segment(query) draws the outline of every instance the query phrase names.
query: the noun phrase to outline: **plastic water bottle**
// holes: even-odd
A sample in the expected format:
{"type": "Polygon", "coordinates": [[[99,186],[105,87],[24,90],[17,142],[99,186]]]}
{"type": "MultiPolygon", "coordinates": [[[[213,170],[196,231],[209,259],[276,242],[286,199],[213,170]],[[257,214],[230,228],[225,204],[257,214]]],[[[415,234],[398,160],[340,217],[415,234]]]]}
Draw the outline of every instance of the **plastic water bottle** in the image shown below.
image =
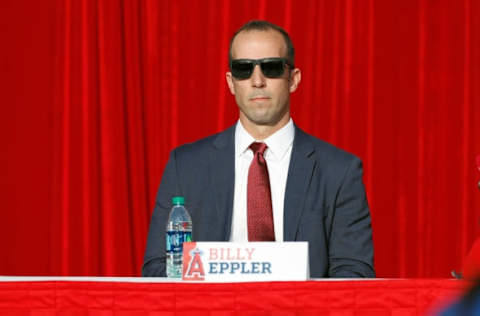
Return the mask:
{"type": "Polygon", "coordinates": [[[166,267],[167,277],[174,278],[181,278],[183,265],[182,266],[183,258],[183,242],[188,242],[192,241],[192,223],[191,218],[187,210],[184,206],[184,197],[180,196],[172,197],[172,202],[173,206],[169,214],[166,230],[166,267]]]}

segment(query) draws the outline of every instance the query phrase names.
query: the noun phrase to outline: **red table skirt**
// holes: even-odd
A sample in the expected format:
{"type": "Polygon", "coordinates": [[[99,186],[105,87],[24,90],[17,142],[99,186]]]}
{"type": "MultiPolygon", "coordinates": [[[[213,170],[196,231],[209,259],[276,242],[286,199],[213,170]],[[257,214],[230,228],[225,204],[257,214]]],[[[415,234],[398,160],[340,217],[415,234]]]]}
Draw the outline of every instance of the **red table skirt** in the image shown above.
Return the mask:
{"type": "Polygon", "coordinates": [[[194,315],[224,316],[241,315],[301,315],[356,316],[365,315],[378,316],[423,315],[442,307],[460,294],[466,286],[463,282],[454,280],[417,280],[369,280],[286,282],[205,284],[193,283],[143,283],[121,282],[65,281],[0,282],[0,315],[103,315],[147,315],[151,316],[194,315]]]}

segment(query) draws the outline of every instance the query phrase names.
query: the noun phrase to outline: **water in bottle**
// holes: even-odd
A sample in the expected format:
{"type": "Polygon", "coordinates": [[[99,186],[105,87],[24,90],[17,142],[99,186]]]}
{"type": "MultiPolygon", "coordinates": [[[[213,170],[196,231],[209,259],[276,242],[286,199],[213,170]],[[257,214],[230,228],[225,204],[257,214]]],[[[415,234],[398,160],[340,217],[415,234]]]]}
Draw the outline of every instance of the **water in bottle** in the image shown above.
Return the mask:
{"type": "Polygon", "coordinates": [[[192,223],[191,218],[187,210],[184,206],[184,197],[177,196],[172,198],[172,202],[173,206],[169,214],[166,230],[166,267],[167,277],[176,278],[181,278],[182,274],[183,248],[183,242],[188,242],[192,241],[192,223]]]}

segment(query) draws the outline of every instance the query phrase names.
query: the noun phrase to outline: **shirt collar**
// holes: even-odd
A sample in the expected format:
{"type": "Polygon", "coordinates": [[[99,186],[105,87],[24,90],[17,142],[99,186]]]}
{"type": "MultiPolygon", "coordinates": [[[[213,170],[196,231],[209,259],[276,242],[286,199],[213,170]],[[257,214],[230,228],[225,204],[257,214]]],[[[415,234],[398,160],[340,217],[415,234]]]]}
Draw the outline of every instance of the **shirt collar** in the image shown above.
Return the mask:
{"type": "MultiPolygon", "coordinates": [[[[279,130],[264,140],[262,141],[267,144],[268,148],[265,155],[272,155],[272,158],[276,160],[281,160],[288,151],[293,143],[295,131],[293,121],[290,117],[289,122],[283,127],[279,130]]],[[[251,143],[256,140],[245,130],[239,119],[237,123],[235,131],[235,155],[238,156],[244,154],[248,150],[251,143]]]]}
{"type": "Polygon", "coordinates": [[[248,150],[251,143],[255,141],[255,140],[244,128],[240,120],[237,121],[235,132],[235,156],[239,156],[243,154],[248,150]]]}

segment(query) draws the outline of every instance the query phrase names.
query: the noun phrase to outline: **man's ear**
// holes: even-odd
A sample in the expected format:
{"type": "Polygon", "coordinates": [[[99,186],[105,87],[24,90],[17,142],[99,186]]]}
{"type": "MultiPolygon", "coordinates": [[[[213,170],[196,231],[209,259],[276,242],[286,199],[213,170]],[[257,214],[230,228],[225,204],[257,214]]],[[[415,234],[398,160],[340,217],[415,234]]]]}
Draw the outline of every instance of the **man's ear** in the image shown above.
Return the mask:
{"type": "Polygon", "coordinates": [[[301,72],[299,68],[296,68],[291,71],[290,76],[289,85],[289,89],[290,93],[291,93],[297,90],[299,83],[300,85],[301,79],[301,72]]]}
{"type": "Polygon", "coordinates": [[[233,82],[233,78],[231,72],[226,72],[226,80],[229,88],[232,95],[235,95],[235,91],[233,82]]]}

